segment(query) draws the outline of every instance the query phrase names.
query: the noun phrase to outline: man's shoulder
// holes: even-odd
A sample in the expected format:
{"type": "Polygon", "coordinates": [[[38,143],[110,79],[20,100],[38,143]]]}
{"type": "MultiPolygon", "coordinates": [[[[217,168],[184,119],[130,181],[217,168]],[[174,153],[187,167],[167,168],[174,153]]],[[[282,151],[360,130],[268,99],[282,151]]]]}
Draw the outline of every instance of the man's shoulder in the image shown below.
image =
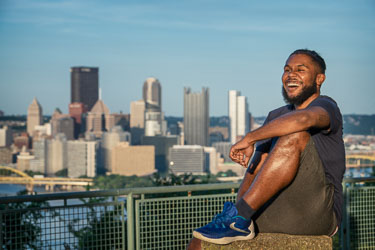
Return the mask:
{"type": "Polygon", "coordinates": [[[324,95],[322,95],[318,96],[316,99],[315,98],[309,106],[318,105],[330,104],[336,106],[336,107],[338,106],[336,101],[332,98],[328,96],[324,95]]]}
{"type": "Polygon", "coordinates": [[[269,112],[268,116],[272,119],[276,118],[277,117],[292,111],[294,110],[294,106],[289,104],[290,105],[285,105],[281,107],[275,109],[269,112]]]}

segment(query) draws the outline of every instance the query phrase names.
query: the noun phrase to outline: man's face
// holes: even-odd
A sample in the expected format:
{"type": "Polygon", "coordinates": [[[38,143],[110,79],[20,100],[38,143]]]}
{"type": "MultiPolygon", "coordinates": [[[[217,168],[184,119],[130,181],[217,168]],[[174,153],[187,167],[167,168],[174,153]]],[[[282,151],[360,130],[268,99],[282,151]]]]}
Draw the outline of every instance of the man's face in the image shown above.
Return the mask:
{"type": "Polygon", "coordinates": [[[318,93],[316,81],[316,77],[318,72],[318,67],[308,55],[300,54],[296,54],[289,57],[284,67],[284,71],[282,77],[282,81],[283,85],[282,92],[284,99],[287,103],[293,104],[298,106],[305,102],[306,100],[314,94],[318,93]]]}

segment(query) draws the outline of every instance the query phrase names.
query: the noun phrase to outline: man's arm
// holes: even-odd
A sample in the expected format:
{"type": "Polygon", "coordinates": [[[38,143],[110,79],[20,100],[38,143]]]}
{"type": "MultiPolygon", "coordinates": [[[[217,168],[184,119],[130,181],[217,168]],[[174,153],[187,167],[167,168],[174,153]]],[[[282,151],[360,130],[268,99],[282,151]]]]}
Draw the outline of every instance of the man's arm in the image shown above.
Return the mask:
{"type": "Polygon", "coordinates": [[[328,129],[330,124],[330,120],[328,112],[324,109],[315,105],[314,107],[294,111],[281,116],[269,122],[263,126],[255,130],[250,132],[240,141],[231,147],[230,156],[232,160],[246,167],[253,153],[255,142],[269,138],[278,137],[298,132],[305,131],[311,128],[328,129]]]}

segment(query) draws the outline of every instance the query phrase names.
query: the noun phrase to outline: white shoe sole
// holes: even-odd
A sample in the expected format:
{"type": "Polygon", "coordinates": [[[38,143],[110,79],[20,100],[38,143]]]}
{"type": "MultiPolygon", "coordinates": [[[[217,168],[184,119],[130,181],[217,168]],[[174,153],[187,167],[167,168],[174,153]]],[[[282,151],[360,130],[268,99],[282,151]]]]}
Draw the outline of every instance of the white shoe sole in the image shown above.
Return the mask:
{"type": "Polygon", "coordinates": [[[231,243],[235,241],[246,240],[250,240],[254,238],[255,237],[254,226],[253,221],[252,221],[249,227],[250,232],[252,232],[248,235],[244,236],[228,237],[225,237],[217,239],[208,238],[198,232],[194,231],[193,232],[193,237],[208,242],[221,245],[223,244],[227,244],[231,243]]]}

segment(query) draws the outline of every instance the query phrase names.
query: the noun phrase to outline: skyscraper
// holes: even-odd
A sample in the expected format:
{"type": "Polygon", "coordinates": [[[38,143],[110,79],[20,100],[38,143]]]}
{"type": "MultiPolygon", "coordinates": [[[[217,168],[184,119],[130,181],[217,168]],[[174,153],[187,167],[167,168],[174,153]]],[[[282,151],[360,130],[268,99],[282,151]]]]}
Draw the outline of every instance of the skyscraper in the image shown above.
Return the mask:
{"type": "Polygon", "coordinates": [[[72,117],[69,116],[71,115],[66,114],[62,114],[62,113],[57,107],[54,112],[50,121],[52,129],[52,136],[56,136],[57,134],[61,133],[65,134],[67,140],[73,140],[74,138],[74,121],[72,117]]]}
{"type": "Polygon", "coordinates": [[[76,103],[70,103],[69,106],[69,114],[74,120],[74,137],[77,138],[79,137],[79,134],[83,133],[85,130],[85,119],[84,114],[88,112],[87,111],[85,105],[82,103],[74,102],[76,103]]]}
{"type": "Polygon", "coordinates": [[[234,90],[230,90],[228,93],[228,105],[229,107],[228,112],[230,122],[229,127],[230,142],[233,144],[237,142],[242,136],[246,135],[247,132],[249,132],[249,115],[247,99],[245,96],[240,96],[240,91],[234,90]]]}
{"type": "Polygon", "coordinates": [[[34,98],[32,102],[29,106],[28,108],[27,121],[27,132],[31,137],[33,133],[34,132],[35,126],[40,125],[44,124],[43,123],[42,107],[41,106],[36,98],[34,98]]]}
{"type": "Polygon", "coordinates": [[[145,103],[145,135],[147,136],[164,135],[166,132],[166,123],[164,119],[164,115],[161,108],[161,86],[159,80],[152,77],[145,80],[143,87],[143,99],[145,103]]]}
{"type": "Polygon", "coordinates": [[[111,115],[109,110],[102,100],[98,100],[87,116],[87,120],[86,124],[87,126],[86,132],[92,132],[97,138],[101,137],[103,132],[105,131],[109,131],[114,125],[114,117],[111,115]]]}
{"type": "Polygon", "coordinates": [[[131,139],[132,145],[139,145],[141,142],[141,138],[144,134],[145,122],[145,104],[144,100],[137,100],[139,101],[135,101],[131,102],[130,109],[130,123],[131,139]]]}
{"type": "Polygon", "coordinates": [[[144,100],[137,100],[139,101],[135,101],[131,102],[130,107],[130,127],[133,128],[137,128],[144,129],[144,120],[145,104],[144,100]]]}
{"type": "Polygon", "coordinates": [[[67,141],[67,162],[68,176],[74,178],[81,177],[79,176],[96,177],[96,169],[97,165],[96,163],[98,142],[94,141],[80,141],[77,140],[73,141],[67,141]]]}
{"type": "Polygon", "coordinates": [[[70,69],[71,75],[71,103],[80,102],[84,104],[87,110],[91,110],[95,103],[97,102],[99,93],[99,83],[98,74],[99,68],[95,67],[73,67],[70,69]]]}
{"type": "Polygon", "coordinates": [[[66,166],[67,160],[67,152],[66,148],[67,144],[66,136],[61,133],[56,135],[54,139],[46,141],[48,142],[47,147],[47,156],[45,170],[45,174],[48,176],[53,176],[59,171],[67,168],[67,164],[66,166]]]}
{"type": "Polygon", "coordinates": [[[2,127],[4,128],[0,128],[0,147],[10,147],[12,143],[13,139],[13,134],[12,129],[5,125],[5,126],[2,127]]]}
{"type": "Polygon", "coordinates": [[[146,110],[162,111],[161,110],[161,87],[160,82],[155,78],[151,77],[146,79],[143,86],[143,100],[145,101],[146,105],[146,110]]]}
{"type": "Polygon", "coordinates": [[[202,93],[192,93],[190,88],[184,88],[184,133],[186,144],[191,145],[196,145],[207,146],[209,142],[208,130],[209,128],[209,92],[208,88],[202,88],[202,93]]]}

